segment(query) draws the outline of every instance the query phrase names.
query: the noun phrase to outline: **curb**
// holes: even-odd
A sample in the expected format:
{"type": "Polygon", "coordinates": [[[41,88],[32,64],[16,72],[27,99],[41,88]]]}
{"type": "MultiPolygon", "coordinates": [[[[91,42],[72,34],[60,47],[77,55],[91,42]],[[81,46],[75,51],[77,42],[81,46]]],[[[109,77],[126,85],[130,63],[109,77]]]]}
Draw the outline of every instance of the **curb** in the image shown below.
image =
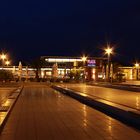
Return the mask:
{"type": "Polygon", "coordinates": [[[136,92],[140,92],[140,87],[136,86],[135,87],[130,85],[129,86],[127,85],[128,86],[123,85],[119,84],[121,85],[111,85],[97,84],[86,84],[88,85],[101,87],[110,88],[122,90],[131,91],[136,92]]]}
{"type": "Polygon", "coordinates": [[[0,133],[1,133],[3,129],[10,114],[14,106],[17,101],[19,96],[20,96],[20,94],[22,91],[24,87],[22,86],[19,87],[11,93],[11,94],[8,98],[6,102],[10,103],[7,105],[7,103],[5,103],[4,102],[3,107],[7,107],[7,109],[2,111],[0,111],[0,118],[2,115],[3,118],[1,122],[0,123],[0,133]]]}
{"type": "Polygon", "coordinates": [[[105,102],[104,101],[99,99],[100,98],[94,98],[89,96],[82,93],[76,92],[72,90],[60,87],[61,86],[54,86],[53,84],[52,88],[58,91],[75,99],[85,104],[102,112],[128,125],[140,130],[140,112],[139,112],[136,110],[131,108],[125,107],[121,105],[118,105],[114,103],[109,104],[109,101],[105,102]]]}

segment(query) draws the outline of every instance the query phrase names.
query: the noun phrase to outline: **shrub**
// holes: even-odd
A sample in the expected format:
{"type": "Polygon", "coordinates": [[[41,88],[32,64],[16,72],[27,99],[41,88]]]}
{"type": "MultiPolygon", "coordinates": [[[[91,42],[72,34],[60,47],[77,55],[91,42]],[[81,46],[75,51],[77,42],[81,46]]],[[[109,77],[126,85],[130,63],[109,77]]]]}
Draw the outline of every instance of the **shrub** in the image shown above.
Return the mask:
{"type": "Polygon", "coordinates": [[[0,70],[0,81],[9,81],[14,79],[12,72],[5,70],[0,70]]]}

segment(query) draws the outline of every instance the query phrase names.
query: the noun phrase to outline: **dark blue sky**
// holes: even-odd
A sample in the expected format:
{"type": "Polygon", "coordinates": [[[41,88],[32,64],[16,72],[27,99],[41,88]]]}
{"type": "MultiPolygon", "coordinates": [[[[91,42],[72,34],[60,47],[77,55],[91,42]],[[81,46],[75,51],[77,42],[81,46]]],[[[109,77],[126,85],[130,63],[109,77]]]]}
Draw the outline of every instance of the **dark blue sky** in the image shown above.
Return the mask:
{"type": "Polygon", "coordinates": [[[1,50],[8,51],[16,61],[21,60],[29,60],[42,55],[80,55],[85,52],[91,56],[95,56],[101,54],[102,50],[100,48],[108,41],[117,46],[116,49],[117,57],[127,61],[140,58],[140,4],[139,0],[48,0],[5,0],[0,2],[0,46],[1,50]]]}

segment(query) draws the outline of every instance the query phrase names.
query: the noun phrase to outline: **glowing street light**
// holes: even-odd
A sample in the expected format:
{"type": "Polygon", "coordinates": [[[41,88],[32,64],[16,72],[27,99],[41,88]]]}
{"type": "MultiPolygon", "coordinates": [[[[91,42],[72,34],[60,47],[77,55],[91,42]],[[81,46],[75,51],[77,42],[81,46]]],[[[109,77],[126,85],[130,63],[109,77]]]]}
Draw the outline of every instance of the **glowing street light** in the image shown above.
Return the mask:
{"type": "Polygon", "coordinates": [[[0,56],[2,60],[5,60],[6,58],[6,54],[1,54],[1,56],[0,56]]]}
{"type": "Polygon", "coordinates": [[[10,65],[10,61],[8,60],[7,59],[5,63],[7,66],[10,65]]]}
{"type": "Polygon", "coordinates": [[[135,63],[135,67],[138,68],[139,67],[139,63],[135,63]]]}
{"type": "Polygon", "coordinates": [[[113,54],[113,48],[111,48],[108,44],[107,47],[105,50],[105,54],[107,54],[108,58],[108,63],[107,76],[108,82],[110,78],[110,55],[113,54]]]}
{"type": "Polygon", "coordinates": [[[82,60],[84,63],[87,59],[87,57],[83,56],[82,59],[82,60]]]}
{"type": "Polygon", "coordinates": [[[83,79],[85,82],[85,62],[87,61],[87,57],[85,56],[84,56],[81,58],[83,62],[83,70],[84,68],[83,75],[83,79]]]}
{"type": "Polygon", "coordinates": [[[86,63],[87,58],[88,57],[84,56],[81,58],[83,62],[83,68],[85,65],[85,61],[86,63]]]}
{"type": "Polygon", "coordinates": [[[113,52],[113,48],[111,48],[108,46],[109,47],[105,49],[105,54],[109,55],[110,57],[110,54],[114,53],[113,52]]]}
{"type": "Polygon", "coordinates": [[[2,61],[2,69],[4,65],[4,61],[6,58],[7,57],[6,54],[2,53],[0,56],[0,58],[2,61]]]}

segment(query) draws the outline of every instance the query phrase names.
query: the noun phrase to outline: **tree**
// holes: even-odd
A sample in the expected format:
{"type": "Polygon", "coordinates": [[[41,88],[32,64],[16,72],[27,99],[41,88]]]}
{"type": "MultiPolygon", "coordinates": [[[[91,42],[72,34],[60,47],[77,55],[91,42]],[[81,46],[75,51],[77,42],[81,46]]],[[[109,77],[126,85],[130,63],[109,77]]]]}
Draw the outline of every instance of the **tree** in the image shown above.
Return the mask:
{"type": "Polygon", "coordinates": [[[71,70],[69,74],[67,75],[71,78],[70,79],[77,81],[81,80],[82,79],[81,75],[81,71],[79,70],[71,70]]]}
{"type": "Polygon", "coordinates": [[[31,67],[35,69],[35,78],[38,82],[39,80],[39,74],[41,70],[41,68],[45,66],[46,64],[47,63],[43,60],[39,58],[38,58],[34,60],[30,63],[31,67]]]}

